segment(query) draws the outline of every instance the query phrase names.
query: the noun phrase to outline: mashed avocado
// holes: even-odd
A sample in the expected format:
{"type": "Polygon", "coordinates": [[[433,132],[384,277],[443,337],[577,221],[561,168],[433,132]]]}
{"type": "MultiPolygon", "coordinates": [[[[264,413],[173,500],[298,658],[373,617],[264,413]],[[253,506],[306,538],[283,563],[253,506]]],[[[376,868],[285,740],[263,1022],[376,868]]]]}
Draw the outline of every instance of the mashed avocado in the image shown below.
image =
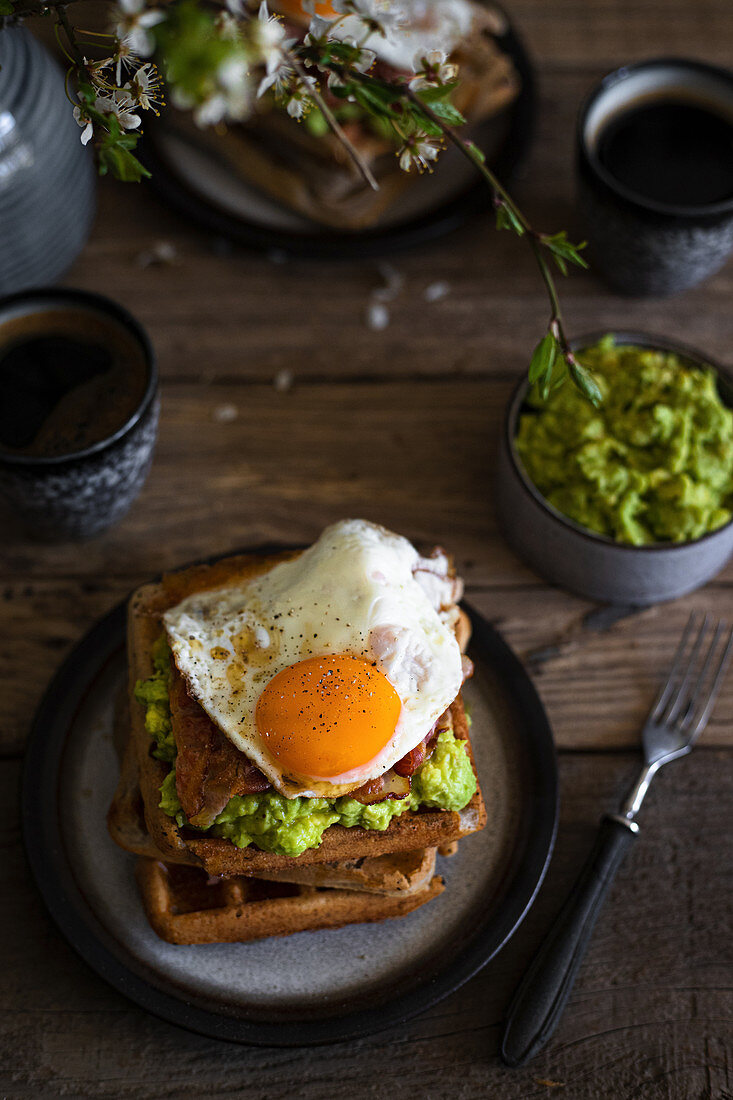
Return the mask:
{"type": "Polygon", "coordinates": [[[527,400],[532,410],[521,416],[515,445],[529,477],[553,507],[585,527],[621,542],[637,545],[694,540],[730,521],[733,486],[733,413],[720,402],[713,369],[700,370],[684,365],[678,356],[667,352],[615,344],[610,335],[578,356],[593,373],[603,393],[603,405],[596,410],[573,386],[558,387],[544,403],[534,390],[527,400]]]}
{"type": "Polygon", "coordinates": [[[155,744],[153,756],[168,763],[174,761],[177,752],[172,733],[169,699],[169,686],[171,678],[170,651],[165,634],[162,634],[153,645],[152,650],[154,673],[149,679],[137,681],[134,691],[136,700],[146,708],[145,725],[155,744]]]}
{"type": "MultiPolygon", "coordinates": [[[[288,799],[273,790],[258,794],[232,797],[206,833],[227,839],[242,849],[249,845],[282,855],[295,856],[320,844],[324,831],[333,824],[385,831],[394,816],[422,807],[458,811],[468,803],[476,790],[476,781],[464,742],[456,739],[451,729],[441,731],[432,754],[413,775],[410,795],[402,800],[388,799],[367,806],[345,795],[334,800],[299,797],[288,799]]],[[[146,708],[146,725],[156,744],[152,754],[173,764],[161,787],[160,808],[181,826],[187,824],[176,791],[175,764],[176,750],[171,731],[168,683],[170,675],[169,653],[166,637],[162,636],[154,653],[155,673],[150,679],[136,683],[135,696],[146,708]],[[163,756],[172,746],[172,756],[163,756]]]]}

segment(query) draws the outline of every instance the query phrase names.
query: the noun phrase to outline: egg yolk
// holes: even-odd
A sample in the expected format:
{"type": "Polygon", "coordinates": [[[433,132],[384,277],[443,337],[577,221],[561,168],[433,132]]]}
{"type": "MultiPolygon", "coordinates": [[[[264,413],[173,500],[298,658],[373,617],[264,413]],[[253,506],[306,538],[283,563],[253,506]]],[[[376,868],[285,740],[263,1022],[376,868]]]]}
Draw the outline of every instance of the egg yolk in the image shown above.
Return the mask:
{"type": "Polygon", "coordinates": [[[367,763],[388,743],[394,732],[401,710],[401,700],[386,677],[367,660],[347,655],[327,656],[307,658],[284,669],[272,678],[258,698],[255,717],[257,727],[269,750],[283,767],[306,776],[317,778],[333,778],[367,763]]]}
{"type": "MultiPolygon", "coordinates": [[[[303,17],[305,13],[303,9],[301,0],[276,0],[272,6],[277,10],[285,14],[289,14],[299,17],[303,17]]],[[[324,18],[335,18],[338,14],[333,8],[329,0],[320,0],[315,5],[315,14],[324,18]]]]}

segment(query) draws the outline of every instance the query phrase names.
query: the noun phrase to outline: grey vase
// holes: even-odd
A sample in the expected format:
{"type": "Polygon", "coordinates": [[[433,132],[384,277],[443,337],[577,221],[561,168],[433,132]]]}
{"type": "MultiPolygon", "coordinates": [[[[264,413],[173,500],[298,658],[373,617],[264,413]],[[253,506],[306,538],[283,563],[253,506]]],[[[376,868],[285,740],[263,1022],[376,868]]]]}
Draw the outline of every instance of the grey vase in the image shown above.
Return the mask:
{"type": "Polygon", "coordinates": [[[70,266],[87,241],[94,220],[96,179],[92,153],[80,143],[80,131],[65,93],[63,72],[43,46],[24,27],[8,26],[0,29],[0,242],[0,295],[55,281],[70,266]]]}

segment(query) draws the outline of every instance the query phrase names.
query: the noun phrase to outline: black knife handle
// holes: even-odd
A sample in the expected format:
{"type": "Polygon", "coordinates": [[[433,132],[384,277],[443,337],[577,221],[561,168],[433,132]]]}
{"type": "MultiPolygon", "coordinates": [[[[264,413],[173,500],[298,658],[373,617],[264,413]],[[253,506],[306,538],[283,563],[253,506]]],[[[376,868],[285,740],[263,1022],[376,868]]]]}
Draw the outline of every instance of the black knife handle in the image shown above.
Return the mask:
{"type": "Polygon", "coordinates": [[[594,847],[564,905],[519,986],[509,1007],[500,1053],[504,1062],[513,1068],[522,1065],[542,1048],[554,1032],[568,999],[606,894],[624,857],[638,830],[637,824],[619,816],[604,815],[594,847]]]}

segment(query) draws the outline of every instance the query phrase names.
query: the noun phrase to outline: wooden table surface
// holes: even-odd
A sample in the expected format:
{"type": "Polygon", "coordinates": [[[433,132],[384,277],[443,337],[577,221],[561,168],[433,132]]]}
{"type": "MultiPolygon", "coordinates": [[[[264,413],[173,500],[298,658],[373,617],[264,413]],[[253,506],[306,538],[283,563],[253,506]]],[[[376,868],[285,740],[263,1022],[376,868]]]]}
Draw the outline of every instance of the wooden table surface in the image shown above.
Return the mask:
{"type": "MultiPolygon", "coordinates": [[[[2,511],[0,674],[3,680],[0,779],[3,794],[0,931],[0,1096],[54,1096],[318,1098],[328,1095],[414,1097],[717,1098],[733,1097],[733,860],[729,833],[733,814],[733,675],[698,751],[659,777],[644,808],[641,838],[617,878],[562,1024],[546,1051],[524,1070],[509,1071],[496,1058],[501,1022],[508,998],[588,852],[601,811],[615,806],[636,769],[638,726],[690,608],[702,607],[733,617],[733,566],[694,596],[604,624],[593,605],[548,586],[519,563],[496,532],[493,479],[501,413],[544,322],[547,305],[526,248],[483,218],[427,248],[390,258],[405,280],[386,331],[375,333],[364,324],[369,295],[382,279],[377,262],[287,263],[233,249],[179,220],[147,189],[102,182],[93,238],[65,282],[110,294],[141,319],[157,345],[164,407],[152,476],[128,517],[112,531],[85,545],[37,545],[2,511]],[[269,540],[310,541],[326,523],[347,514],[379,521],[415,539],[441,540],[454,550],[471,598],[527,661],[551,719],[559,748],[562,808],[556,852],[536,905],[509,947],[462,990],[414,1021],[373,1038],[316,1050],[248,1050],[192,1036],[144,1013],[90,972],[56,932],[31,883],[20,845],[17,808],[20,761],[33,710],[50,675],[83,632],[140,581],[197,557],[269,540]],[[175,264],[142,266],[140,258],[160,240],[175,245],[175,264]],[[450,285],[447,297],[428,305],[424,288],[439,280],[450,285]]],[[[726,64],[733,44],[733,10],[727,0],[513,0],[510,8],[536,59],[541,87],[537,142],[514,192],[540,228],[577,230],[573,208],[572,125],[579,99],[605,70],[650,55],[688,55],[726,64]]],[[[561,287],[569,329],[575,334],[617,325],[675,336],[731,362],[733,265],[679,300],[632,302],[613,296],[590,274],[576,274],[561,287]]]]}

